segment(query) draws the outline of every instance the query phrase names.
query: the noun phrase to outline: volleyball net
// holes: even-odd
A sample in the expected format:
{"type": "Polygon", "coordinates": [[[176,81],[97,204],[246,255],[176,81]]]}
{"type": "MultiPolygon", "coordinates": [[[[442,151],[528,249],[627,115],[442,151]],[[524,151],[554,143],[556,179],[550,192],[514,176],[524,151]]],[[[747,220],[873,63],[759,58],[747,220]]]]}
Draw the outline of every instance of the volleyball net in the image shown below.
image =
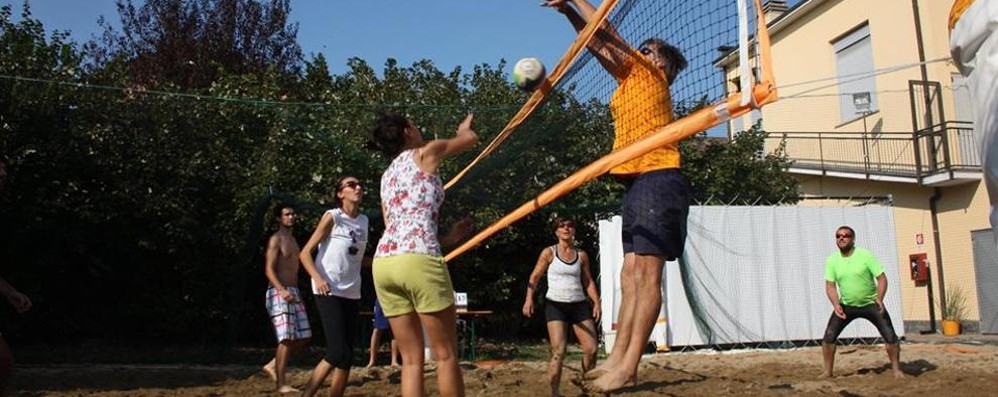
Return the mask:
{"type": "Polygon", "coordinates": [[[724,122],[777,100],[777,95],[764,12],[760,0],[710,0],[693,2],[678,0],[604,0],[544,82],[477,157],[446,184],[449,191],[490,203],[489,209],[475,216],[490,219],[490,225],[446,255],[447,261],[457,257],[521,219],[557,200],[566,209],[578,205],[609,206],[619,201],[620,188],[612,182],[589,183],[617,167],[633,165],[633,160],[677,143],[682,139],[717,128],[724,122]],[[621,67],[649,75],[646,80],[663,79],[639,54],[640,46],[647,38],[659,38],[678,48],[689,65],[673,79],[666,92],[655,92],[651,84],[623,87],[617,95],[621,67]],[[647,127],[654,131],[633,142],[613,142],[615,130],[647,127]],[[608,38],[618,38],[630,48],[607,48],[608,38]],[[626,90],[642,90],[648,95],[628,95],[626,90]]]}

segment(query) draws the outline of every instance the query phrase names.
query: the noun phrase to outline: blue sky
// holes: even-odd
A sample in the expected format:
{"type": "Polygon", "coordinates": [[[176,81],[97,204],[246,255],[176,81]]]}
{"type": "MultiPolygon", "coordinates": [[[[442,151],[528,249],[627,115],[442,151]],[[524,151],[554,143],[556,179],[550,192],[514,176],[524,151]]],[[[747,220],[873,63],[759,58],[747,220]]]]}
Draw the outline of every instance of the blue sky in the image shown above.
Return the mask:
{"type": "MultiPolygon", "coordinates": [[[[530,56],[540,58],[545,64],[554,66],[573,38],[574,33],[561,15],[550,9],[539,6],[540,0],[408,0],[292,0],[292,20],[299,23],[298,39],[307,59],[320,52],[326,56],[333,73],[343,73],[348,57],[361,57],[379,71],[387,58],[394,58],[406,66],[421,59],[431,59],[441,70],[448,71],[460,65],[468,72],[473,65],[485,63],[497,65],[500,59],[506,59],[510,66],[519,58],[530,56]]],[[[73,39],[82,43],[98,32],[97,20],[101,15],[118,26],[118,16],[114,0],[30,0],[33,15],[43,23],[49,32],[55,29],[71,31],[73,39]]],[[[0,0],[1,5],[15,5],[15,15],[19,15],[22,0],[0,0]]]]}
{"type": "MultiPolygon", "coordinates": [[[[347,58],[356,56],[364,59],[378,71],[388,58],[396,58],[404,67],[423,58],[432,60],[440,70],[449,71],[456,66],[462,66],[466,72],[474,65],[485,63],[497,66],[500,59],[506,59],[508,68],[521,57],[537,57],[550,68],[557,63],[574,36],[574,32],[562,16],[553,10],[539,6],[539,0],[292,0],[292,20],[299,23],[298,39],[308,60],[312,54],[324,53],[334,74],[344,73],[347,58]]],[[[50,32],[55,29],[71,31],[73,39],[80,43],[87,41],[98,29],[97,20],[102,15],[116,26],[119,22],[114,0],[30,0],[32,12],[50,32]]],[[[15,5],[15,15],[19,15],[23,0],[0,0],[1,5],[15,5]]],[[[789,0],[788,4],[793,5],[802,0],[789,0]]]]}

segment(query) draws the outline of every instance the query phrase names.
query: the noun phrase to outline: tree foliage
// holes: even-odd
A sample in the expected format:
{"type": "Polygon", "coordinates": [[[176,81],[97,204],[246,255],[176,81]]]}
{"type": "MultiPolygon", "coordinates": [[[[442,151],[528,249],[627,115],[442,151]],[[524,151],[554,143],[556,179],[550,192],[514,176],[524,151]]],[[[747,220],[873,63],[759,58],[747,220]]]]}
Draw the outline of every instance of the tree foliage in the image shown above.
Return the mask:
{"type": "MultiPolygon", "coordinates": [[[[277,200],[294,202],[305,216],[295,232],[303,241],[330,202],[334,180],[349,173],[363,180],[367,190],[366,209],[379,236],[378,179],[388,161],[364,149],[371,122],[382,110],[405,113],[431,135],[447,136],[468,111],[476,111],[476,128],[487,142],[502,128],[526,96],[509,83],[504,63],[441,72],[429,59],[405,67],[390,59],[379,72],[361,59],[349,59],[346,73],[332,76],[322,55],[302,62],[294,25],[287,20],[290,1],[150,0],[140,6],[119,0],[122,30],[106,29],[102,39],[79,47],[60,31],[48,35],[25,5],[20,22],[14,22],[12,6],[0,7],[0,74],[20,79],[0,78],[0,155],[10,159],[8,184],[0,196],[0,272],[36,301],[27,332],[14,330],[13,335],[49,341],[89,338],[215,344],[270,343],[273,335],[261,304],[266,283],[262,270],[261,243],[272,229],[267,209],[277,200]]],[[[610,117],[605,104],[555,92],[520,134],[531,139],[505,146],[477,182],[449,190],[443,224],[465,215],[492,220],[610,150],[610,117]],[[557,156],[532,148],[557,148],[557,156]]],[[[622,186],[611,178],[598,178],[550,207],[521,221],[454,262],[456,289],[470,292],[472,305],[489,306],[499,313],[486,331],[494,336],[544,332],[538,321],[524,324],[519,313],[525,282],[541,247],[552,241],[549,221],[555,212],[577,218],[579,244],[593,255],[597,246],[596,219],[616,211],[622,186]]],[[[770,202],[795,199],[796,185],[779,172],[788,164],[779,154],[758,158],[765,135],[757,126],[727,145],[696,138],[682,145],[686,171],[699,198],[763,197],[770,202]]],[[[442,166],[441,175],[452,176],[476,154],[468,153],[442,166]]]]}
{"type": "Polygon", "coordinates": [[[115,0],[121,20],[121,32],[102,20],[100,25],[105,29],[100,41],[91,44],[97,67],[110,60],[118,60],[125,63],[135,84],[150,87],[171,83],[182,89],[207,87],[223,75],[260,75],[271,69],[284,74],[296,74],[300,69],[302,54],[297,39],[297,24],[289,22],[290,0],[147,0],[137,7],[131,0],[115,0]]]}
{"type": "Polygon", "coordinates": [[[734,203],[739,205],[752,204],[766,205],[784,203],[793,204],[799,200],[799,182],[785,171],[792,164],[785,152],[783,143],[766,154],[765,145],[768,134],[762,129],[760,120],[748,130],[740,132],[732,142],[700,136],[683,141],[680,146],[683,158],[683,170],[689,180],[695,201],[704,204],[734,203]]]}

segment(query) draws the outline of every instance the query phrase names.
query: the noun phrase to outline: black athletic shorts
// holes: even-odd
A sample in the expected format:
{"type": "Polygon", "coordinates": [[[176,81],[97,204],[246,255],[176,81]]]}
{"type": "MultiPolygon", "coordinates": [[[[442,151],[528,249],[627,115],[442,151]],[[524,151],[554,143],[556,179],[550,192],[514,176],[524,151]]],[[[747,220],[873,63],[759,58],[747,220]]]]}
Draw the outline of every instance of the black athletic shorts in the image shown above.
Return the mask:
{"type": "Polygon", "coordinates": [[[669,260],[682,257],[687,233],[687,220],[690,203],[690,195],[687,179],[678,169],[665,169],[644,173],[631,181],[623,198],[622,211],[622,240],[624,253],[665,256],[669,260]]]}
{"type": "Polygon", "coordinates": [[[547,300],[545,306],[545,314],[547,322],[556,321],[561,321],[570,324],[578,324],[587,320],[592,320],[592,305],[587,301],[575,302],[569,303],[547,300]]]}
{"type": "Polygon", "coordinates": [[[889,314],[887,310],[881,312],[878,305],[876,303],[861,307],[842,305],[846,318],[842,319],[833,312],[830,318],[823,338],[823,342],[831,344],[836,342],[837,338],[847,325],[857,318],[864,318],[871,322],[878,330],[885,343],[890,344],[898,344],[898,338],[894,330],[889,314]]]}

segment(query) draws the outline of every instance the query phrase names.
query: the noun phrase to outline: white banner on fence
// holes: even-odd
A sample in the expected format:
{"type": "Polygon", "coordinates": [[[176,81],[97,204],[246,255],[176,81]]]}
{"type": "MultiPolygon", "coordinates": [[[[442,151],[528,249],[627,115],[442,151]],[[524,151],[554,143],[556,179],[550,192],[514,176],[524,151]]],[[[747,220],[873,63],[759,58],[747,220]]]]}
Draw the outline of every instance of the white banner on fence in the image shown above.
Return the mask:
{"type": "MultiPolygon", "coordinates": [[[[836,250],[834,232],[840,225],[850,225],[856,232],[856,244],[871,251],[884,265],[889,287],[885,302],[898,335],[904,335],[900,301],[898,263],[892,208],[880,206],[846,207],[804,207],[694,206],[690,210],[686,255],[690,263],[690,281],[703,316],[712,324],[713,344],[726,344],[820,340],[832,310],[825,294],[824,268],[825,258],[836,250]]],[[[674,346],[698,346],[708,344],[710,336],[697,327],[682,281],[678,263],[670,261],[665,268],[663,312],[650,340],[674,346]]],[[[620,239],[620,217],[599,221],[600,243],[600,281],[604,319],[602,323],[608,350],[612,347],[620,297],[619,275],[623,254],[620,239]]],[[[861,319],[849,325],[839,338],[879,337],[876,328],[861,319]]]]}

